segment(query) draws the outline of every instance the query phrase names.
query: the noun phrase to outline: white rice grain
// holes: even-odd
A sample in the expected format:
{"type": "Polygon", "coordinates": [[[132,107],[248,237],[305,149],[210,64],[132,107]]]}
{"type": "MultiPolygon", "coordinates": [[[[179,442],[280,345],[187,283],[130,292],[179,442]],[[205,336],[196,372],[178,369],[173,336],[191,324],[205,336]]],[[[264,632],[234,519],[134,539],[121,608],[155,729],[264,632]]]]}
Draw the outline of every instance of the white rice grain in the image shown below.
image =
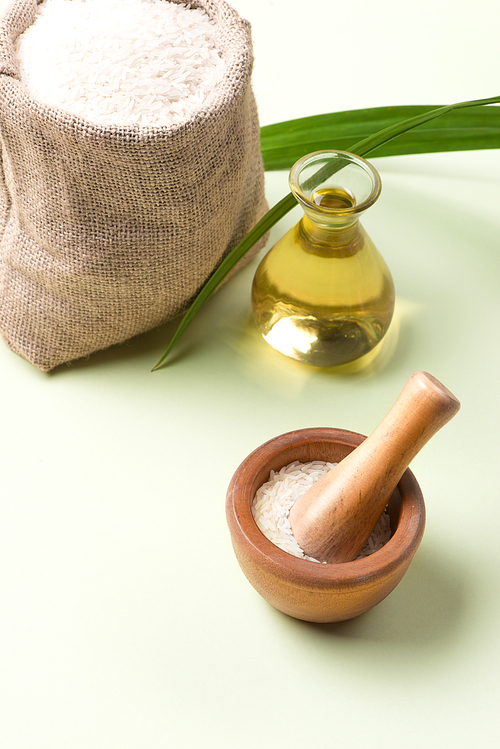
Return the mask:
{"type": "MultiPolygon", "coordinates": [[[[276,472],[272,470],[268,481],[259,488],[253,500],[252,510],[255,521],[260,530],[270,541],[283,550],[297,557],[317,562],[318,560],[306,555],[294,538],[288,517],[291,507],[317,480],[337,464],[321,461],[314,461],[307,463],[294,461],[276,472]]],[[[385,511],[357,559],[365,557],[380,549],[390,539],[391,533],[389,516],[385,511]]]]}
{"type": "Polygon", "coordinates": [[[163,0],[45,0],[38,7],[35,22],[16,40],[16,53],[22,81],[33,98],[46,105],[54,106],[100,124],[163,126],[182,121],[207,104],[224,73],[224,64],[215,43],[215,26],[205,11],[163,0]]]}

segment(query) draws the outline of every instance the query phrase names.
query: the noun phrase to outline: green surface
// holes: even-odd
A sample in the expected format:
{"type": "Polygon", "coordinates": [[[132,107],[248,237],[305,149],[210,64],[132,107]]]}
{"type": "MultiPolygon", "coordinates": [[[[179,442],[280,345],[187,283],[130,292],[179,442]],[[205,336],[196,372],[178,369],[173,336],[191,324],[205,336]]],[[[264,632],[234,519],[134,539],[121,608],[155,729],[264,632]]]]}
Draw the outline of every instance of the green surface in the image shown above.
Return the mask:
{"type": "MultiPolygon", "coordinates": [[[[249,293],[257,259],[213,296],[175,349],[167,367],[150,374],[175,326],[171,324],[46,376],[0,344],[1,472],[0,517],[0,746],[5,749],[300,749],[315,746],[390,749],[492,748],[498,746],[500,567],[498,551],[500,462],[498,458],[500,275],[500,152],[486,151],[376,159],[384,187],[379,202],[365,214],[364,225],[392,270],[397,290],[396,317],[385,348],[372,369],[350,377],[302,366],[277,354],[259,338],[250,319],[249,293]],[[307,426],[330,425],[367,433],[382,419],[412,372],[422,369],[441,379],[462,401],[462,409],[414,461],[413,469],[425,495],[428,517],[423,542],[407,575],[392,595],[366,616],[338,625],[311,625],[292,620],[269,607],[242,576],[231,547],[224,514],[225,491],[236,466],[255,447],[276,434],[307,426]]],[[[418,10],[381,1],[367,11],[320,0],[310,6],[278,0],[239,0],[232,4],[252,21],[256,58],[254,81],[262,124],[315,113],[395,103],[457,101],[494,93],[498,79],[498,5],[480,0],[473,8],[423,1],[418,10]],[[314,53],[315,66],[331,58],[326,45],[340,19],[347,36],[336,33],[336,53],[343,60],[356,47],[349,73],[326,86],[325,76],[309,77],[312,61],[292,67],[293,38],[301,41],[301,60],[314,53]],[[455,39],[467,39],[467,55],[455,39]]],[[[267,195],[271,206],[287,193],[287,173],[267,174],[267,195]]],[[[300,217],[298,208],[273,229],[271,242],[300,217]]]]}

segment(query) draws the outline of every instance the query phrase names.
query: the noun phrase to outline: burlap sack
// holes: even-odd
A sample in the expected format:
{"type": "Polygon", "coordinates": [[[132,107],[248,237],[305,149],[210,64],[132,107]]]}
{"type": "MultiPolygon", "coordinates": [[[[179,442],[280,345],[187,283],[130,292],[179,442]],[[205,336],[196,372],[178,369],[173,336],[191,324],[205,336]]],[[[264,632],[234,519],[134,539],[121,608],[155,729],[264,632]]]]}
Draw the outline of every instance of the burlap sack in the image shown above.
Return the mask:
{"type": "Polygon", "coordinates": [[[42,370],[48,370],[151,329],[181,313],[227,252],[247,233],[266,210],[257,112],[250,82],[253,58],[249,24],[222,0],[192,0],[191,6],[204,8],[217,25],[218,47],[227,65],[227,76],[208,108],[180,125],[158,128],[100,126],[31,100],[21,82],[13,50],[14,39],[34,21],[37,0],[15,0],[0,24],[0,126],[4,179],[0,179],[1,220],[0,269],[0,330],[8,346],[42,370]]]}

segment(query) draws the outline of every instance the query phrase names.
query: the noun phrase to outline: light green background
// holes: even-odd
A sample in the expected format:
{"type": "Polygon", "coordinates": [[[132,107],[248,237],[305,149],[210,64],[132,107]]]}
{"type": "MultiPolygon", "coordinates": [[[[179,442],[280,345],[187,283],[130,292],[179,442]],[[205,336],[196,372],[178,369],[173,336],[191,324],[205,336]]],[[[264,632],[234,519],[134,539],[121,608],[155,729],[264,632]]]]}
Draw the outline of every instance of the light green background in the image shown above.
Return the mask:
{"type": "MultiPolygon", "coordinates": [[[[486,152],[373,159],[382,176],[383,194],[363,222],[393,272],[398,296],[396,318],[386,347],[373,370],[351,377],[301,366],[272,351],[258,336],[250,319],[249,292],[255,261],[207,303],[164,370],[149,373],[175,328],[171,324],[48,375],[39,372],[0,343],[0,746],[4,749],[302,749],[312,747],[456,748],[499,747],[499,482],[500,152],[486,152]],[[462,401],[461,413],[435,437],[412,464],[426,499],[428,518],[423,542],[409,572],[392,595],[367,615],[339,625],[311,625],[285,617],[263,601],[240,572],[231,548],[224,512],[225,491],[236,466],[252,449],[276,434],[301,427],[328,425],[369,433],[385,415],[411,373],[422,368],[440,378],[462,401]]],[[[500,12],[497,0],[478,0],[471,5],[447,1],[341,3],[336,0],[234,0],[233,6],[252,23],[256,60],[253,80],[262,124],[323,112],[389,104],[437,104],[495,95],[499,88],[498,30],[500,12]]],[[[267,176],[267,198],[272,205],[287,192],[287,174],[275,173],[267,176]]],[[[272,232],[274,240],[300,216],[296,211],[272,232]]]]}

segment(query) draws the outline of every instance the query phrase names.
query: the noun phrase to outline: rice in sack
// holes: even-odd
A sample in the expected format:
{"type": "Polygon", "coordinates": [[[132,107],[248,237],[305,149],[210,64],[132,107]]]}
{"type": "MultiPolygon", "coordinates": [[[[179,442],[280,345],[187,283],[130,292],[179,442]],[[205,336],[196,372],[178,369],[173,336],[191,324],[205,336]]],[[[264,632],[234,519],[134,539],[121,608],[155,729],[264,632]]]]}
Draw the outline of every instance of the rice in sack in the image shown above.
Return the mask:
{"type": "Polygon", "coordinates": [[[36,0],[16,0],[0,24],[0,130],[4,179],[0,181],[0,330],[9,347],[45,371],[146,331],[182,313],[219,263],[267,210],[256,107],[250,84],[253,57],[249,24],[222,0],[195,0],[188,6],[173,0],[45,0],[38,10],[36,0]],[[34,34],[40,22],[47,22],[42,34],[34,34]],[[51,3],[54,7],[53,26],[49,26],[51,3]],[[79,32],[71,37],[71,23],[79,32]]]}

